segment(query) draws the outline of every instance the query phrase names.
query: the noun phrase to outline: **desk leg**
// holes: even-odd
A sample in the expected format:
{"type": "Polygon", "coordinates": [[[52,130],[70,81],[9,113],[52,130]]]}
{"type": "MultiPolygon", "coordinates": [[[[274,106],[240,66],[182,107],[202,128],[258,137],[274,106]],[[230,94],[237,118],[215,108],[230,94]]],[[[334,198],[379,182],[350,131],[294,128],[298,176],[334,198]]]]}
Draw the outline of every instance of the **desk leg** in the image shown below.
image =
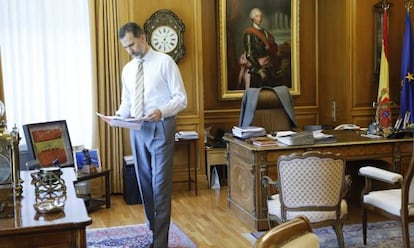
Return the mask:
{"type": "Polygon", "coordinates": [[[110,188],[110,174],[109,172],[105,174],[105,198],[106,204],[105,202],[106,208],[110,208],[111,204],[110,193],[111,195],[110,188]]]}
{"type": "Polygon", "coordinates": [[[197,162],[195,154],[196,140],[193,141],[188,143],[189,147],[188,154],[188,174],[189,186],[189,190],[191,190],[191,183],[193,180],[195,187],[195,195],[199,194],[198,193],[197,182],[197,162]],[[194,166],[194,178],[192,181],[191,178],[190,171],[191,165],[192,163],[194,166]]]}

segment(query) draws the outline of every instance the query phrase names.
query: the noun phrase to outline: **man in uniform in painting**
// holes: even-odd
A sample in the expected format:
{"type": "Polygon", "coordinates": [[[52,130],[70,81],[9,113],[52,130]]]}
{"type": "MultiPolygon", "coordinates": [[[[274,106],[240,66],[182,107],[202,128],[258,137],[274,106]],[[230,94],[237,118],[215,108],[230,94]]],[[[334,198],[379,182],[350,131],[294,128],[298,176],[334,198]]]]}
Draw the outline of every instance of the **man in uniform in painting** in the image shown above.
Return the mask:
{"type": "Polygon", "coordinates": [[[262,28],[261,24],[263,20],[263,12],[258,8],[254,8],[250,11],[249,16],[253,24],[244,31],[244,48],[245,50],[240,59],[241,69],[239,77],[239,85],[245,84],[245,89],[251,87],[256,88],[265,86],[269,86],[273,87],[277,86],[284,85],[281,74],[280,64],[280,60],[278,57],[278,47],[272,34],[262,28]]]}

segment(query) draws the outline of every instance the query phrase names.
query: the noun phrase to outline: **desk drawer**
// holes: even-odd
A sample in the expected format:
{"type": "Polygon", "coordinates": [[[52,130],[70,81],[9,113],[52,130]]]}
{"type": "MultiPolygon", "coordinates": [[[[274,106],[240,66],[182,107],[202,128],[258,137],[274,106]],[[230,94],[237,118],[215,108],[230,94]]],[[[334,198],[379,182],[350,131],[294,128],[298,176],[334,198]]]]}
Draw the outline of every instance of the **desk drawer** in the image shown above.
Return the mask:
{"type": "Polygon", "coordinates": [[[226,164],[227,162],[225,155],[225,149],[218,151],[208,151],[207,154],[207,160],[209,165],[215,165],[226,164]]]}

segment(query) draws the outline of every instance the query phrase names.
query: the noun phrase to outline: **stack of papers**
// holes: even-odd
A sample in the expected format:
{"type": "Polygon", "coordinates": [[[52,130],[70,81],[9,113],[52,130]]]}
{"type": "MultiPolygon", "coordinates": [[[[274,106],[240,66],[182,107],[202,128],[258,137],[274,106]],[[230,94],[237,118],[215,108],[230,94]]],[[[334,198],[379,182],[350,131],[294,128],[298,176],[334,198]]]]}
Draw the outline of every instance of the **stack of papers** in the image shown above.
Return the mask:
{"type": "Polygon", "coordinates": [[[264,128],[262,127],[253,126],[241,127],[234,126],[232,129],[232,133],[235,137],[242,138],[246,138],[262,136],[266,135],[266,132],[264,128]]]}
{"type": "Polygon", "coordinates": [[[175,134],[175,139],[179,140],[180,139],[190,140],[193,139],[198,139],[199,137],[197,132],[195,131],[180,131],[175,134]]]}
{"type": "Polygon", "coordinates": [[[113,127],[117,127],[135,129],[140,129],[142,125],[143,121],[142,119],[128,118],[123,118],[119,116],[108,116],[98,113],[96,113],[99,117],[111,126],[113,127]]]}
{"type": "Polygon", "coordinates": [[[313,131],[313,136],[315,140],[320,140],[324,139],[331,138],[334,136],[330,134],[326,134],[321,131],[323,130],[316,130],[318,131],[313,131]]]}

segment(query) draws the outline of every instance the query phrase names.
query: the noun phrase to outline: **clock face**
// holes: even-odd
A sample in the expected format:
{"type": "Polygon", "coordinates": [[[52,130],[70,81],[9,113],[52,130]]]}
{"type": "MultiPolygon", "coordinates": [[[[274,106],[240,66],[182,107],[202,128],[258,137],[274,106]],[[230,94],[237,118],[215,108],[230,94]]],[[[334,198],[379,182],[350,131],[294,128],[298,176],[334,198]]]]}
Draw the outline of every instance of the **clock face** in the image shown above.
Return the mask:
{"type": "Polygon", "coordinates": [[[178,43],[178,35],[176,31],[172,28],[168,26],[161,26],[154,29],[154,30],[151,35],[150,40],[152,47],[158,51],[165,53],[168,53],[172,51],[177,47],[178,43]]]}

